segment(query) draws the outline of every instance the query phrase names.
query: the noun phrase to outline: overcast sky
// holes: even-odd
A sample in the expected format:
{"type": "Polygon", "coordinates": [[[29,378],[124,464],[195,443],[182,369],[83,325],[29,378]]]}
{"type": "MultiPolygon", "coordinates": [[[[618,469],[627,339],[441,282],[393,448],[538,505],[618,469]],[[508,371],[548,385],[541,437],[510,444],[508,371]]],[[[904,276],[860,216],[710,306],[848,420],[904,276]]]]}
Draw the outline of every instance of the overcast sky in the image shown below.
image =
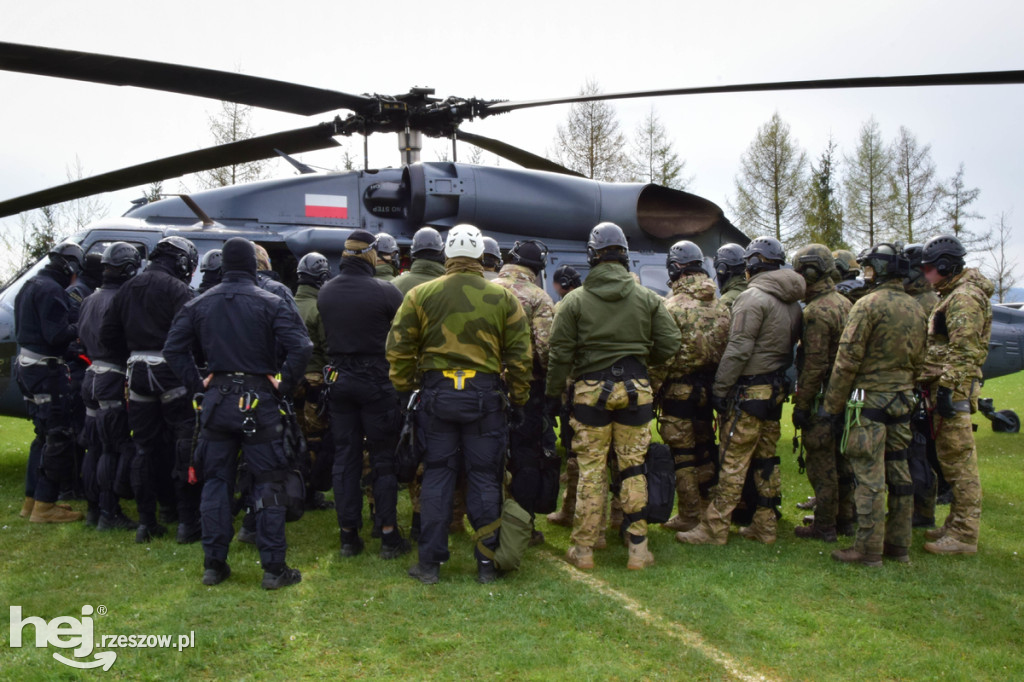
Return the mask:
{"type": "MultiPolygon", "coordinates": [[[[416,85],[433,86],[438,95],[518,100],[574,95],[589,77],[607,92],[782,80],[1023,69],[1024,3],[1006,1],[944,2],[604,2],[404,2],[371,3],[250,0],[244,3],[180,1],[173,3],[51,1],[5,4],[0,40],[119,55],[226,70],[356,93],[401,93],[416,85]]],[[[949,178],[963,161],[967,186],[982,189],[975,209],[985,217],[974,226],[990,225],[1005,211],[1012,225],[1024,224],[1024,203],[1017,198],[1024,183],[1023,85],[697,96],[614,103],[625,131],[631,133],[653,103],[694,180],[689,189],[727,208],[741,156],[760,127],[777,110],[811,160],[819,156],[831,134],[845,154],[853,153],[861,123],[874,115],[888,140],[904,125],[931,148],[939,178],[949,178]]],[[[218,102],[185,96],[0,72],[2,147],[0,194],[4,199],[59,184],[76,155],[90,175],[210,145],[207,115],[218,109],[218,102]]],[[[566,119],[567,105],[515,112],[462,126],[538,153],[552,155],[556,125],[566,119]]],[[[260,111],[253,118],[258,135],[311,125],[333,115],[305,117],[260,111]]],[[[371,166],[399,165],[394,135],[377,135],[371,146],[371,166]]],[[[124,212],[140,189],[101,196],[113,216],[124,212]]],[[[302,155],[306,163],[336,167],[342,163],[337,151],[302,155]]],[[[422,159],[434,161],[444,142],[427,139],[422,159]]],[[[1014,251],[1024,257],[1024,230],[1014,230],[1014,251]]],[[[281,177],[294,172],[278,160],[271,171],[281,177]]],[[[349,145],[361,157],[361,139],[349,145]]]]}

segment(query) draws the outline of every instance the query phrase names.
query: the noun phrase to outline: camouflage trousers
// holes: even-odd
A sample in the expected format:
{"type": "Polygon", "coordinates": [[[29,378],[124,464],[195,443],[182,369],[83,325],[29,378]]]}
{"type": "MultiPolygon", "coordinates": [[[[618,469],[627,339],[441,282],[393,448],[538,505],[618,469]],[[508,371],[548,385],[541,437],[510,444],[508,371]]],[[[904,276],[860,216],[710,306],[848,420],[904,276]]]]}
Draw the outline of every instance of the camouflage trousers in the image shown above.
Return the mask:
{"type": "MultiPolygon", "coordinates": [[[[706,509],[703,521],[709,536],[719,539],[727,539],[732,513],[740,500],[748,469],[753,468],[758,497],[757,507],[751,525],[762,538],[776,535],[777,523],[774,507],[780,503],[781,486],[776,447],[781,434],[780,424],[777,419],[762,419],[745,412],[734,405],[723,422],[720,438],[720,465],[719,480],[711,501],[706,509]]],[[[741,389],[736,401],[769,401],[774,391],[770,385],[756,385],[741,389]]],[[[781,405],[785,397],[780,391],[775,397],[775,406],[781,405]]]]}
{"type": "Polygon", "coordinates": [[[830,422],[813,415],[809,425],[802,430],[803,443],[806,453],[806,472],[815,494],[816,504],[814,513],[815,525],[824,528],[836,527],[837,523],[852,523],[855,519],[854,496],[854,478],[852,469],[848,460],[840,451],[838,439],[834,436],[830,422]]]}
{"type": "Polygon", "coordinates": [[[710,488],[716,483],[717,452],[713,422],[711,417],[707,394],[700,395],[697,401],[690,400],[694,390],[700,392],[701,388],[690,384],[668,382],[662,392],[662,413],[658,422],[658,430],[663,440],[670,448],[674,459],[677,495],[678,513],[683,521],[699,523],[701,511],[708,505],[710,488]]]}
{"type": "Polygon", "coordinates": [[[913,487],[907,460],[911,434],[908,417],[913,403],[913,396],[908,392],[866,392],[859,422],[850,424],[845,454],[851,463],[856,481],[855,498],[858,525],[854,548],[865,554],[881,554],[885,545],[895,549],[907,549],[911,543],[911,524],[913,508],[913,487]]]}
{"type": "MultiPolygon", "coordinates": [[[[970,411],[958,409],[956,416],[948,420],[936,415],[936,433],[935,444],[937,456],[943,475],[952,488],[953,496],[949,514],[944,523],[947,533],[963,543],[976,545],[978,541],[981,510],[981,489],[976,450],[970,411]]],[[[953,390],[953,404],[969,402],[971,410],[975,410],[979,389],[976,381],[953,390]]]]}
{"type": "MultiPolygon", "coordinates": [[[[626,381],[580,380],[575,383],[571,424],[574,430],[572,447],[577,457],[579,472],[576,506],[571,540],[574,545],[592,548],[603,528],[604,511],[609,491],[607,467],[610,451],[614,453],[619,472],[643,465],[651,436],[649,423],[652,411],[653,396],[648,379],[637,378],[626,381]],[[632,407],[627,383],[632,386],[635,401],[632,407]],[[610,383],[610,392],[602,390],[610,383]],[[601,406],[603,392],[606,400],[601,406]]],[[[643,473],[623,478],[619,495],[624,515],[639,514],[647,502],[646,478],[643,473]]],[[[643,518],[630,521],[626,529],[629,534],[646,536],[648,526],[643,518]]]]}
{"type": "Polygon", "coordinates": [[[327,395],[324,391],[325,385],[322,373],[316,372],[306,372],[303,380],[294,393],[294,401],[297,408],[295,417],[306,440],[309,453],[308,471],[303,472],[306,477],[307,487],[316,490],[326,490],[331,488],[331,468],[333,464],[333,443],[327,443],[325,448],[325,439],[329,426],[329,418],[325,403],[327,395]]]}

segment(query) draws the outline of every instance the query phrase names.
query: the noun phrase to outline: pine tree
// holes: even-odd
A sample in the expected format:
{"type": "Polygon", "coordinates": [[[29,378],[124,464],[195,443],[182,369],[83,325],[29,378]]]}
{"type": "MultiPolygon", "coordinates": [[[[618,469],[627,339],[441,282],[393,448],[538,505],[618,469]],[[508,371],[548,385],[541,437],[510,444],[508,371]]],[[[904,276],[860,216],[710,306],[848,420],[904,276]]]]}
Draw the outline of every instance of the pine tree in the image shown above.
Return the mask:
{"type": "MultiPolygon", "coordinates": [[[[580,102],[572,105],[565,125],[558,125],[555,142],[557,159],[560,164],[591,179],[606,181],[617,181],[628,174],[628,162],[625,155],[626,141],[622,133],[613,107],[607,101],[580,102]]],[[[580,91],[580,95],[595,95],[601,92],[599,85],[594,81],[589,80],[580,91]]]]}
{"type": "Polygon", "coordinates": [[[873,117],[861,126],[858,146],[854,156],[845,158],[844,190],[846,202],[845,221],[846,237],[851,244],[872,246],[883,238],[890,196],[890,181],[891,161],[890,150],[883,140],[879,126],[873,117]]]}

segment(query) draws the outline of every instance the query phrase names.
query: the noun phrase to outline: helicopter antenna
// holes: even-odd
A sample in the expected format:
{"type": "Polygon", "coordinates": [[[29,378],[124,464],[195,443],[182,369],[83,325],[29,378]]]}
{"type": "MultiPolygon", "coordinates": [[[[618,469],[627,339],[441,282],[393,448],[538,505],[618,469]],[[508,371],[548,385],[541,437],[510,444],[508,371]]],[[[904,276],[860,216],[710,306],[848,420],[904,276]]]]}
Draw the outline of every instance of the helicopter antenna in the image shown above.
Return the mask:
{"type": "Polygon", "coordinates": [[[279,149],[275,148],[274,151],[291,165],[298,170],[300,174],[313,174],[317,172],[316,170],[292,157],[279,149]]]}

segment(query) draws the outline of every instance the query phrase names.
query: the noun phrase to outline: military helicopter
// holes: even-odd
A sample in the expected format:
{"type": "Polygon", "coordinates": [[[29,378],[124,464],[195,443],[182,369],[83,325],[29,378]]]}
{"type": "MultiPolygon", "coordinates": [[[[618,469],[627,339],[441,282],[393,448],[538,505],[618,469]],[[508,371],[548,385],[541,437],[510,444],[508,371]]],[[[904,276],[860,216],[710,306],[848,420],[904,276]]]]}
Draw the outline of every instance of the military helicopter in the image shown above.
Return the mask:
{"type": "MultiPolygon", "coordinates": [[[[400,95],[353,94],[229,72],[55,48],[0,42],[0,70],[114,85],[140,87],[214,99],[307,116],[343,109],[352,113],[319,124],[195,151],[122,169],[0,202],[0,217],[103,192],[123,189],[232,164],[283,156],[301,173],[297,176],[138,202],[122,216],[98,222],[73,237],[87,253],[100,251],[113,241],[129,241],[147,255],[161,238],[176,234],[193,240],[202,255],[232,236],[243,236],[265,246],[284,281],[291,284],[298,257],[317,250],[337,264],[346,233],[355,228],[392,234],[406,253],[414,231],[425,224],[444,229],[465,221],[476,225],[506,250],[522,238],[542,239],[548,247],[550,265],[571,264],[585,275],[588,269],[583,246],[590,228],[606,219],[622,226],[630,242],[631,265],[644,285],[666,292],[664,258],[671,243],[689,238],[708,253],[729,242],[745,245],[749,240],[713,202],[696,195],[651,184],[596,182],[536,154],[461,128],[464,123],[527,108],[616,99],[762,91],[1023,83],[1024,71],[1016,71],[796,81],[628,92],[513,102],[456,97],[438,98],[431,88],[414,88],[400,95]],[[289,155],[338,146],[335,136],[369,135],[382,132],[397,133],[403,161],[402,167],[318,174],[289,155]],[[519,165],[521,169],[460,164],[455,157],[457,140],[465,141],[519,165]],[[419,162],[422,135],[453,141],[453,162],[419,162]]],[[[22,283],[43,265],[41,261],[0,291],[0,412],[22,414],[22,400],[9,376],[16,349],[13,325],[13,300],[22,283]]],[[[1001,366],[1001,373],[1023,369],[1018,351],[1016,368],[1001,366]]]]}

